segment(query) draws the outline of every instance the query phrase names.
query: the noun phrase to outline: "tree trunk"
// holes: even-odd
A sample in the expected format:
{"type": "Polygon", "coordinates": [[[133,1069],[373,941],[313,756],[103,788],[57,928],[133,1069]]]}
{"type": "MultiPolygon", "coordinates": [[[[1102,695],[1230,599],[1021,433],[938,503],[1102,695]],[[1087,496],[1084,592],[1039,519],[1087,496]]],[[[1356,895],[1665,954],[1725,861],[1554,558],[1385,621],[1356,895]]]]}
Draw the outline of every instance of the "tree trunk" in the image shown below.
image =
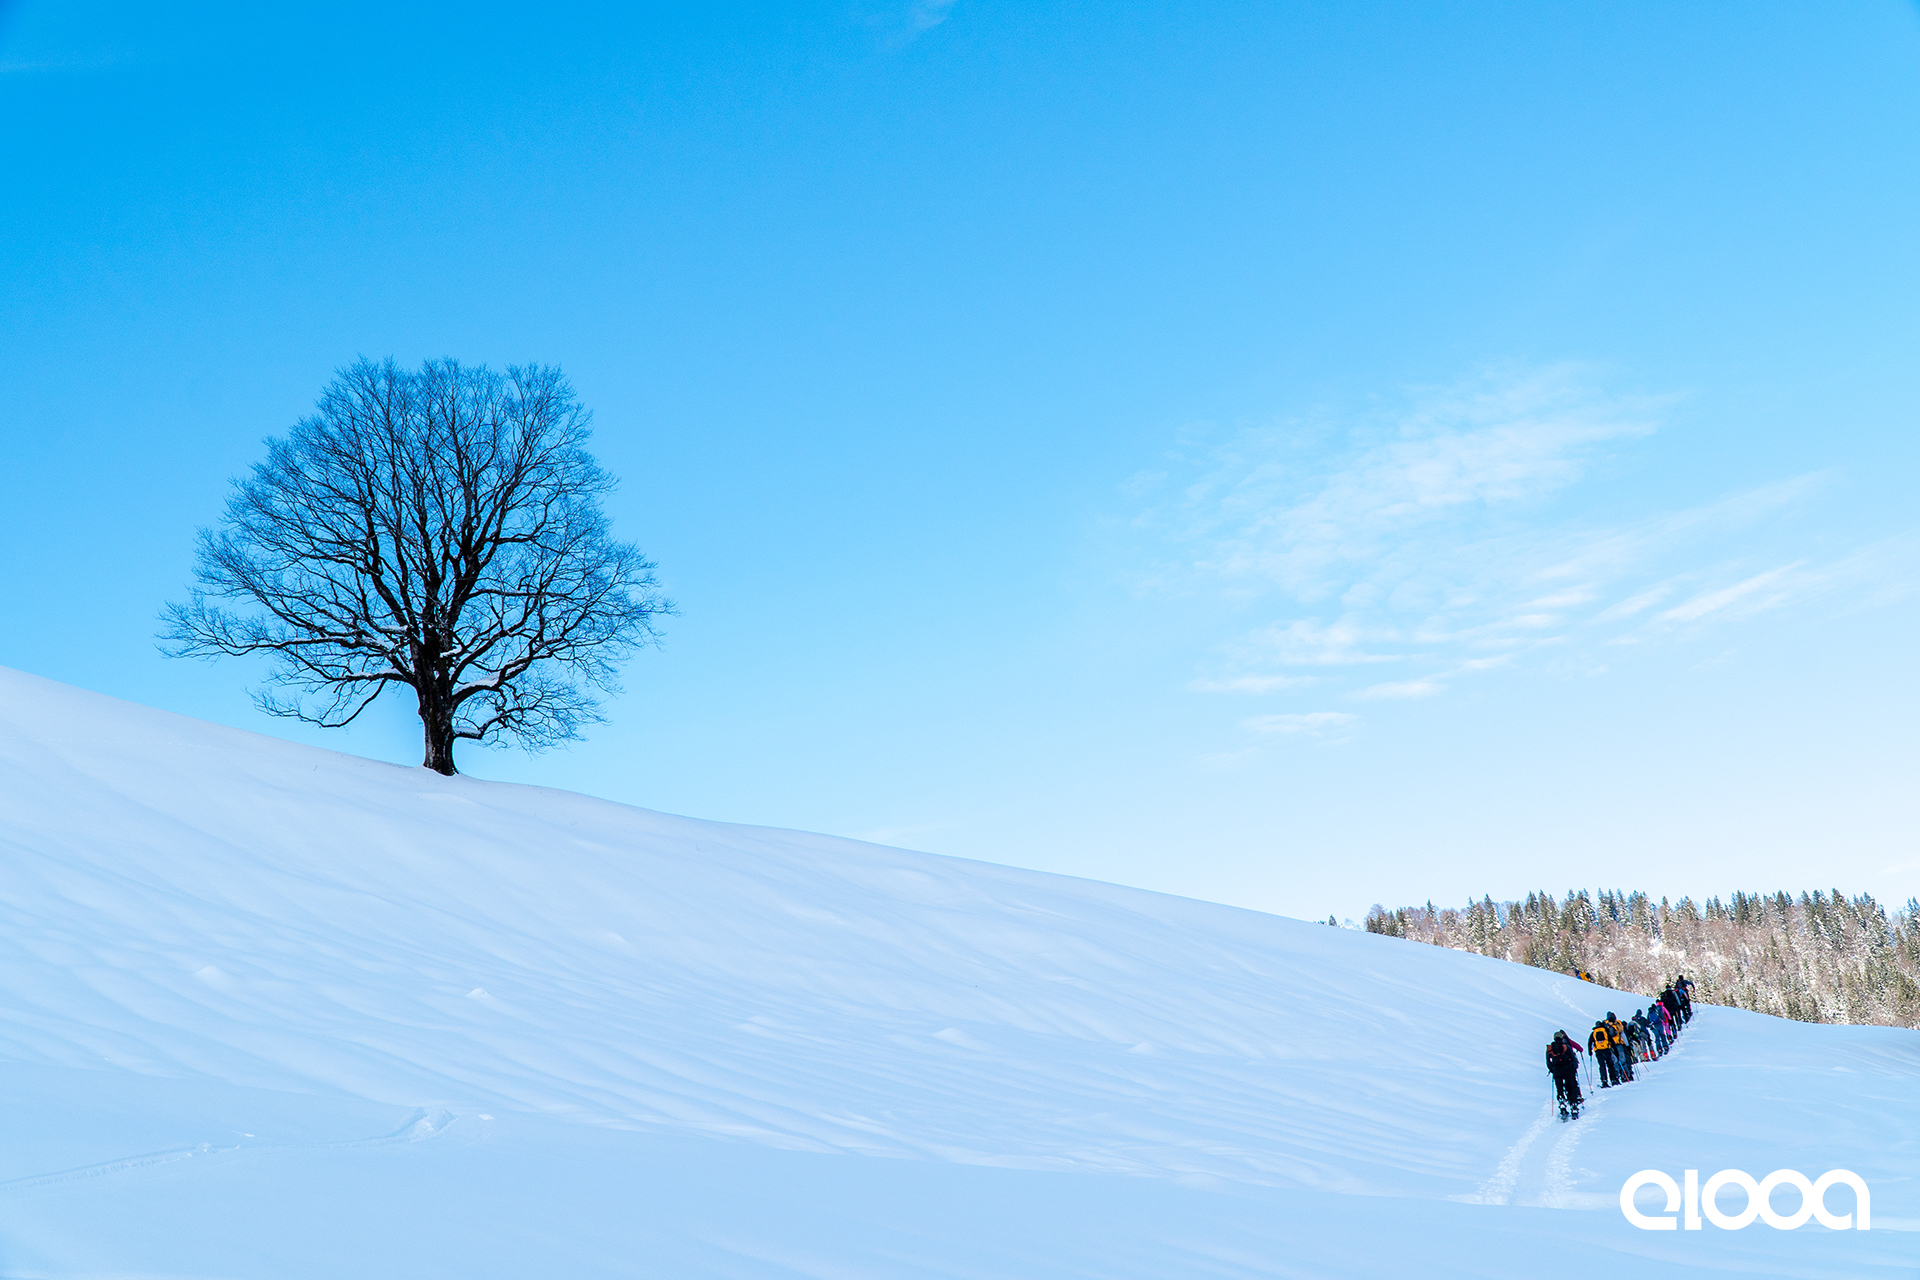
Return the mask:
{"type": "Polygon", "coordinates": [[[448,776],[453,776],[458,772],[454,762],[454,736],[451,698],[439,696],[440,692],[428,679],[429,683],[418,691],[418,708],[424,731],[425,755],[422,766],[448,776]]]}
{"type": "Polygon", "coordinates": [[[425,752],[424,767],[450,777],[457,774],[453,756],[453,746],[454,740],[450,725],[443,722],[424,721],[425,752]]]}

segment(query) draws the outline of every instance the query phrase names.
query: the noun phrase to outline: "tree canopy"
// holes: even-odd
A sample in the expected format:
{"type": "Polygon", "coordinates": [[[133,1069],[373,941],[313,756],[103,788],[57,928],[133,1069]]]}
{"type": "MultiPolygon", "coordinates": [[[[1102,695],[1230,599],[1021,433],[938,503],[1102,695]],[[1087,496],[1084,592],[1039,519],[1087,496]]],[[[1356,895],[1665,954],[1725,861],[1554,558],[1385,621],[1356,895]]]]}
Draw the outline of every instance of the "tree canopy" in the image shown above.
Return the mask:
{"type": "Polygon", "coordinates": [[[454,742],[511,739],[533,750],[579,735],[582,724],[598,718],[596,693],[616,692],[617,664],[639,646],[658,640],[657,619],[673,609],[659,591],[652,561],[611,535],[601,499],[614,484],[585,449],[591,420],[556,367],[520,366],[501,373],[444,359],[411,370],[363,359],[335,375],[312,413],[267,446],[267,457],[237,481],[220,524],[200,531],[191,601],[166,609],[163,641],[174,656],[269,656],[274,666],[256,701],[265,711],[330,726],[347,725],[391,687],[411,689],[423,726],[426,767],[452,774],[454,742]]]}

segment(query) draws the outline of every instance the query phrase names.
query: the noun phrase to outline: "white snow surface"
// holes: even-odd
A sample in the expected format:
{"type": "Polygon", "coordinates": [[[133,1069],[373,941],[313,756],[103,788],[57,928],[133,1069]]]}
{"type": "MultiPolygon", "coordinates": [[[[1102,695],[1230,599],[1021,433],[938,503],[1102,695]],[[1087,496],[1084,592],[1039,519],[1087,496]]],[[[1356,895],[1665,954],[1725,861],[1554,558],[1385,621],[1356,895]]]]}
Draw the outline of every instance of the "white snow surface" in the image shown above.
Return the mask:
{"type": "Polygon", "coordinates": [[[1577,1033],[1630,997],[1532,968],[1167,895],[816,835],[674,817],[559,791],[445,777],[192,721],[0,668],[0,1133],[0,1277],[819,1277],[1532,1276],[1544,1265],[1819,1276],[1909,1275],[1920,1257],[1920,1033],[1798,1024],[1704,1008],[1673,1054],[1566,1126],[1552,1119],[1540,1049],[1556,1027],[1577,1033]],[[1646,1169],[1855,1170],[1873,1187],[1874,1230],[1647,1232],[1628,1226],[1615,1199],[1626,1175],[1646,1169]]]}

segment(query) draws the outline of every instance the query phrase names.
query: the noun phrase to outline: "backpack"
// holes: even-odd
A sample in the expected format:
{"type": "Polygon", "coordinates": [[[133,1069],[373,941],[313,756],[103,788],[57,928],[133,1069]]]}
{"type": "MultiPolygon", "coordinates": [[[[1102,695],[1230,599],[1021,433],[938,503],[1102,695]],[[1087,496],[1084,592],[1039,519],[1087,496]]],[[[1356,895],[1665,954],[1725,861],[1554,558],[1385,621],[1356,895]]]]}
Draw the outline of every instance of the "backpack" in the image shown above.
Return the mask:
{"type": "Polygon", "coordinates": [[[1603,1024],[1595,1028],[1590,1039],[1590,1044],[1593,1049],[1600,1050],[1605,1050],[1611,1047],[1612,1042],[1609,1031],[1603,1024]]]}

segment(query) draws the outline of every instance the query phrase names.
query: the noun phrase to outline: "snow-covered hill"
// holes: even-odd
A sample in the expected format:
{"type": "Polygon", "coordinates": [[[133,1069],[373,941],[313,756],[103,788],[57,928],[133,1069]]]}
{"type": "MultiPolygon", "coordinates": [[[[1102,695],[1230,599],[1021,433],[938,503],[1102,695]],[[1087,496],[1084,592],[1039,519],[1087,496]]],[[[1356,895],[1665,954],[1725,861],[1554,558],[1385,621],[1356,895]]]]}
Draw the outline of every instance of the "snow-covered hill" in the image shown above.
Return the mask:
{"type": "Polygon", "coordinates": [[[1910,1272],[1920,1252],[1920,1034],[1808,1026],[1707,1009],[1672,1057],[1568,1127],[1550,1120],[1540,1046],[1556,1026],[1577,1031],[1624,998],[1584,983],[1464,954],[1130,889],[825,837],[672,817],[560,792],[450,778],[221,729],[0,670],[0,1133],[0,1277],[1158,1276],[1534,1275],[1544,1257],[1660,1275],[1715,1268],[1810,1276],[1910,1272]],[[1623,1177],[1640,1168],[1856,1170],[1873,1186],[1875,1231],[1638,1232],[1615,1206],[1623,1177]]]}

